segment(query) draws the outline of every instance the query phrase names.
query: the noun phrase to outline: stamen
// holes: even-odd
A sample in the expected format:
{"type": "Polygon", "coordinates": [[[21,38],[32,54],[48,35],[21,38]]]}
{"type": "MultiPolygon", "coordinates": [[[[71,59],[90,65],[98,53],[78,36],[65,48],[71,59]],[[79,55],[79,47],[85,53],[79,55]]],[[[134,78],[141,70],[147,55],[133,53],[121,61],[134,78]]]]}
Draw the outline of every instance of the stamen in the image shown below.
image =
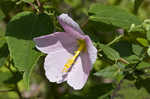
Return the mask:
{"type": "Polygon", "coordinates": [[[85,41],[83,40],[79,40],[79,47],[77,51],[75,51],[75,55],[70,59],[69,59],[65,65],[64,64],[63,72],[68,72],[69,69],[74,63],[81,52],[82,51],[85,49],[85,41]]]}

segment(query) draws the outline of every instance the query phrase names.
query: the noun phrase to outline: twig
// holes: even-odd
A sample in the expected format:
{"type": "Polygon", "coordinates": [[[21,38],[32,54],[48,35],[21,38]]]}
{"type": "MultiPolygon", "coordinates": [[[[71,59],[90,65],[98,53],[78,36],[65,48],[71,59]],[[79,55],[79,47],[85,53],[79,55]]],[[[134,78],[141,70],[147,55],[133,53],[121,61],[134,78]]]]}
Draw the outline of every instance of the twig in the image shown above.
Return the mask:
{"type": "Polygon", "coordinates": [[[37,4],[40,9],[41,5],[41,4],[39,0],[36,0],[37,4]]]}
{"type": "Polygon", "coordinates": [[[36,9],[32,3],[28,3],[32,8],[33,10],[37,10],[36,9]]]}

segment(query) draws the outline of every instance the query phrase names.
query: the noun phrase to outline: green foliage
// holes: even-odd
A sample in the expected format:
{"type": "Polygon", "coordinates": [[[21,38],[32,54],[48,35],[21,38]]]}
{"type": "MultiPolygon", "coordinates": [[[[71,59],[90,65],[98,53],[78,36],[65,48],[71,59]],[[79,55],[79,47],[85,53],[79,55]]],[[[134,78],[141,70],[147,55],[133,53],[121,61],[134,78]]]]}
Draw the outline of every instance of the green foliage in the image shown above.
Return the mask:
{"type": "Polygon", "coordinates": [[[35,1],[33,0],[20,0],[27,3],[33,3],[35,1]]]}
{"type": "Polygon", "coordinates": [[[142,46],[136,44],[132,44],[132,51],[135,55],[140,56],[142,53],[144,49],[142,46]]]}
{"type": "Polygon", "coordinates": [[[0,20],[2,20],[5,16],[5,15],[1,9],[0,10],[0,20]]]}
{"type": "Polygon", "coordinates": [[[9,52],[8,51],[8,47],[6,43],[5,42],[1,48],[0,46],[0,66],[3,66],[5,63],[7,59],[9,52]]]}
{"type": "Polygon", "coordinates": [[[120,57],[119,53],[115,50],[109,47],[102,44],[100,44],[100,48],[102,49],[104,53],[109,59],[117,61],[120,57]]]}
{"type": "Polygon", "coordinates": [[[149,45],[148,41],[144,38],[137,38],[136,40],[142,45],[145,47],[148,47],[149,45]]]}
{"type": "Polygon", "coordinates": [[[89,12],[91,16],[89,18],[90,20],[98,22],[102,22],[108,24],[112,24],[114,26],[119,27],[124,29],[128,29],[130,26],[130,25],[134,23],[135,24],[140,24],[141,22],[137,17],[120,8],[113,6],[107,6],[100,4],[95,4],[91,6],[89,10],[89,12]]]}
{"type": "Polygon", "coordinates": [[[120,88],[118,92],[116,92],[116,96],[115,97],[114,95],[115,99],[144,99],[145,97],[145,99],[150,97],[149,93],[143,88],[139,88],[134,84],[138,82],[127,80],[125,80],[121,83],[120,88]]]}
{"type": "Polygon", "coordinates": [[[148,0],[63,0],[65,1],[59,0],[0,0],[0,79],[0,99],[38,99],[36,98],[45,99],[148,99],[150,96],[150,85],[149,87],[150,79],[150,22],[149,15],[150,9],[148,0]],[[98,51],[97,55],[97,59],[90,73],[88,80],[83,89],[78,91],[74,90],[65,83],[58,84],[49,82],[45,76],[45,72],[43,67],[44,63],[45,56],[35,48],[35,43],[32,38],[44,35],[59,31],[64,31],[57,20],[57,16],[62,13],[66,13],[79,23],[81,27],[86,35],[90,36],[91,40],[98,51]],[[26,91],[27,87],[32,90],[26,91]]]}
{"type": "Polygon", "coordinates": [[[13,76],[10,72],[0,72],[0,78],[1,76],[0,83],[1,83],[5,82],[13,76]]]}
{"type": "Polygon", "coordinates": [[[150,31],[147,31],[146,36],[149,41],[150,41],[150,31]]]}
{"type": "Polygon", "coordinates": [[[147,49],[147,53],[150,57],[150,48],[147,49]]]}
{"type": "Polygon", "coordinates": [[[134,13],[137,14],[141,4],[142,4],[143,0],[135,0],[134,3],[134,13]]]}
{"type": "Polygon", "coordinates": [[[38,37],[36,36],[44,35],[44,33],[49,33],[53,30],[53,26],[50,18],[48,15],[42,14],[37,15],[31,12],[22,12],[13,17],[11,21],[9,23],[7,27],[7,33],[6,31],[8,45],[10,53],[11,58],[12,57],[16,68],[20,70],[18,71],[24,71],[24,80],[28,87],[29,82],[29,78],[31,74],[32,70],[36,64],[38,60],[41,55],[40,53],[35,50],[35,45],[32,39],[34,38],[32,37],[38,37]]]}
{"type": "Polygon", "coordinates": [[[136,68],[138,69],[142,69],[149,68],[150,67],[150,63],[142,61],[142,62],[138,64],[136,68]]]}
{"type": "Polygon", "coordinates": [[[135,55],[130,55],[132,56],[128,56],[126,59],[130,64],[134,64],[139,62],[140,60],[140,58],[139,57],[135,55]]]}

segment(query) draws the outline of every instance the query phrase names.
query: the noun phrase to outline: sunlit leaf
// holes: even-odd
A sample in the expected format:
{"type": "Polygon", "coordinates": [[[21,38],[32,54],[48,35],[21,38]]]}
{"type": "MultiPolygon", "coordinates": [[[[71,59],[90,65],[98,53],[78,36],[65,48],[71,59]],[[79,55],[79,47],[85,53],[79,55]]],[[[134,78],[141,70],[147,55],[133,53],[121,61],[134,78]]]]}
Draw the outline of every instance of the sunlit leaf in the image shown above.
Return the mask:
{"type": "Polygon", "coordinates": [[[110,6],[110,5],[108,6],[100,4],[94,4],[90,7],[89,11],[90,15],[89,19],[93,21],[106,23],[107,24],[112,24],[114,26],[120,27],[126,29],[130,29],[128,28],[132,25],[130,24],[140,24],[141,22],[137,17],[122,9],[115,6],[110,6]]]}
{"type": "Polygon", "coordinates": [[[12,57],[16,68],[17,68],[21,71],[24,71],[24,80],[28,87],[29,82],[29,78],[32,71],[32,70],[37,62],[39,58],[41,55],[41,53],[35,50],[35,44],[32,39],[35,37],[46,34],[52,32],[53,29],[53,25],[51,20],[49,16],[44,14],[41,14],[37,15],[31,12],[23,12],[18,14],[14,17],[12,19],[9,23],[7,27],[7,40],[10,53],[11,57],[12,57]]]}
{"type": "Polygon", "coordinates": [[[142,38],[137,38],[136,40],[142,45],[145,47],[148,47],[149,45],[148,41],[146,39],[142,38]]]}

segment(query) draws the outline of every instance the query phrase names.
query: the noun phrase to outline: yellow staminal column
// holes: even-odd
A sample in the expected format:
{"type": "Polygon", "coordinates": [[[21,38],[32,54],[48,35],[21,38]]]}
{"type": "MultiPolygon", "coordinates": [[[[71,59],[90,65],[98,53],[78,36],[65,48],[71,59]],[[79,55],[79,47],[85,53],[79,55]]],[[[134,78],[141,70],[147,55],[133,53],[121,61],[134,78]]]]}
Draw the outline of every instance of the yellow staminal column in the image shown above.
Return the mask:
{"type": "Polygon", "coordinates": [[[75,55],[67,61],[68,62],[64,65],[63,72],[68,72],[69,68],[73,65],[75,61],[81,52],[82,51],[85,49],[85,41],[83,40],[79,40],[79,47],[77,51],[75,51],[75,55]]]}

